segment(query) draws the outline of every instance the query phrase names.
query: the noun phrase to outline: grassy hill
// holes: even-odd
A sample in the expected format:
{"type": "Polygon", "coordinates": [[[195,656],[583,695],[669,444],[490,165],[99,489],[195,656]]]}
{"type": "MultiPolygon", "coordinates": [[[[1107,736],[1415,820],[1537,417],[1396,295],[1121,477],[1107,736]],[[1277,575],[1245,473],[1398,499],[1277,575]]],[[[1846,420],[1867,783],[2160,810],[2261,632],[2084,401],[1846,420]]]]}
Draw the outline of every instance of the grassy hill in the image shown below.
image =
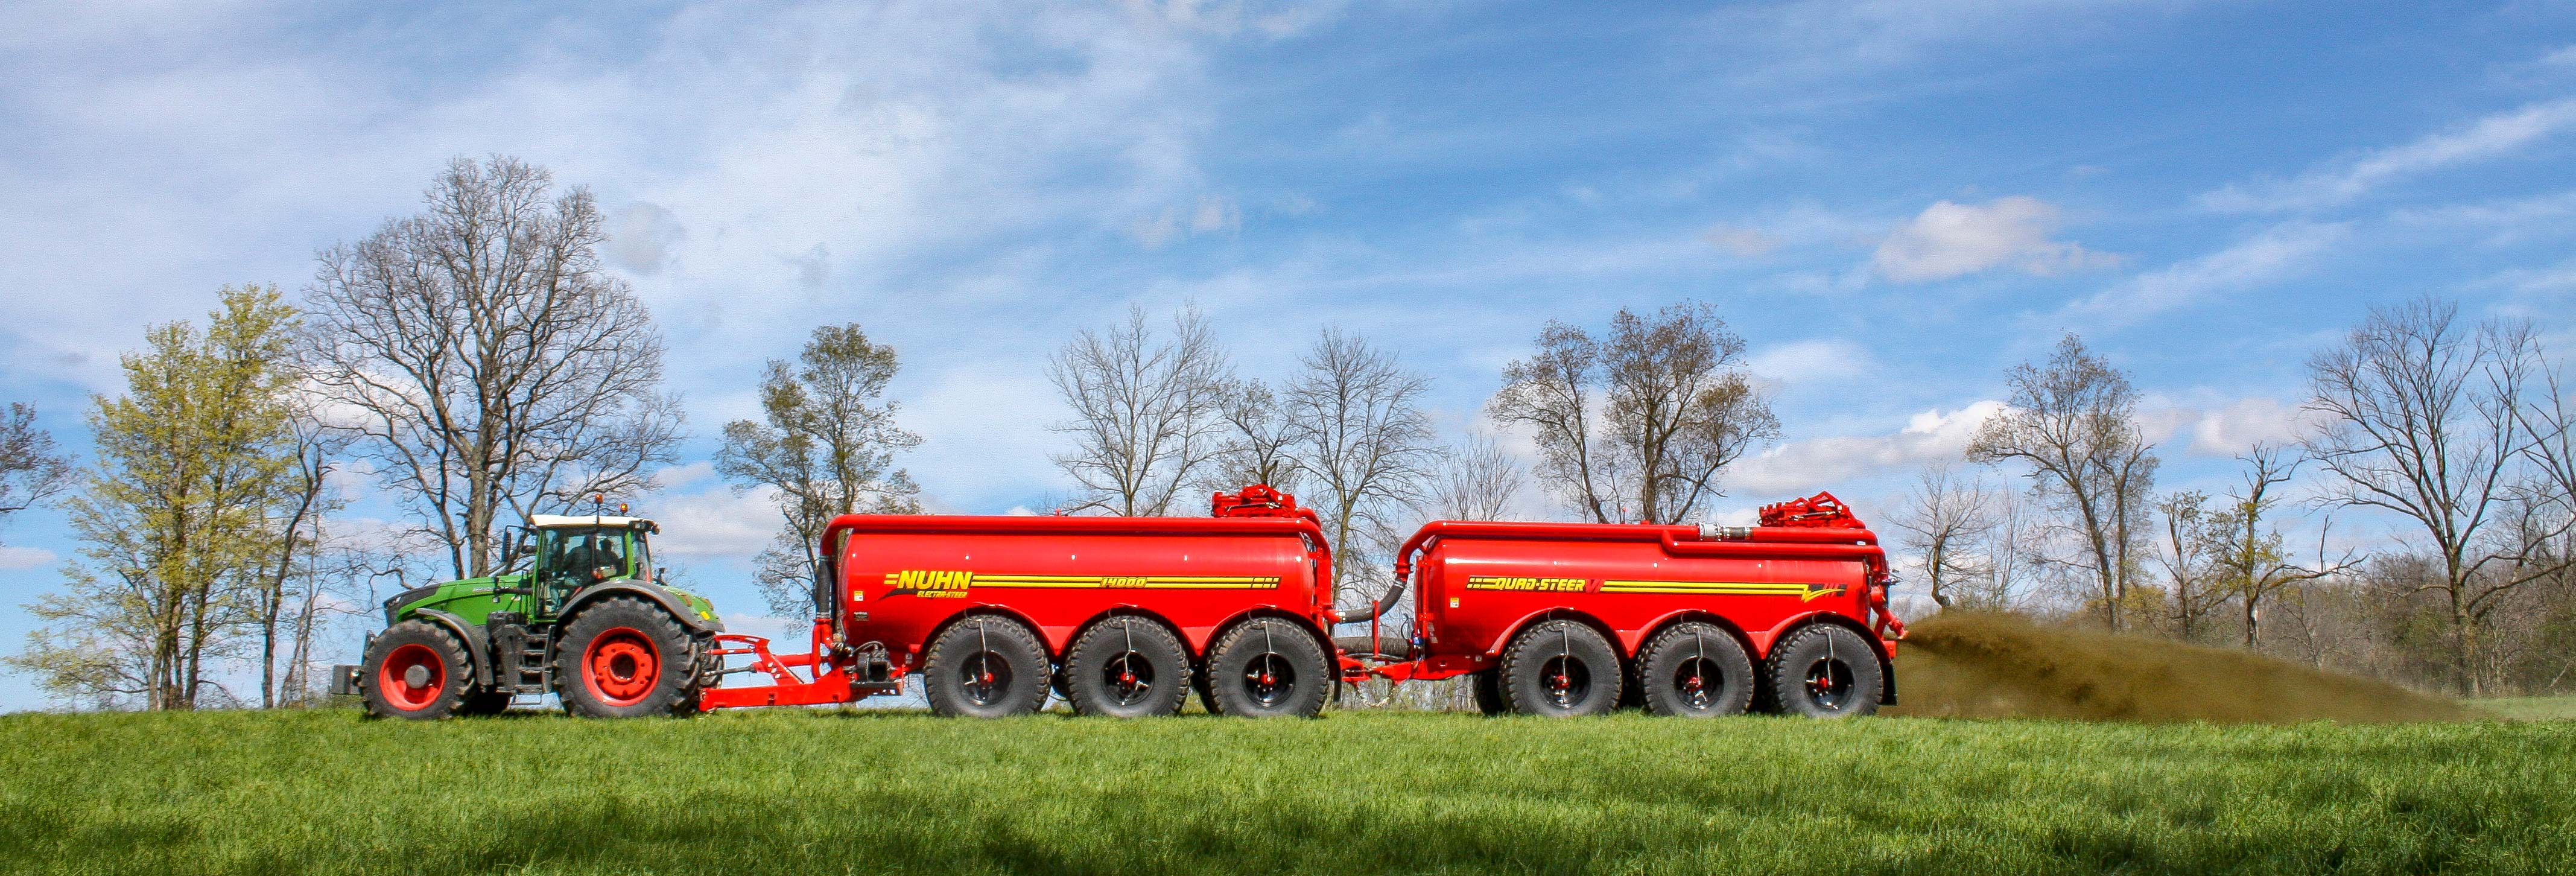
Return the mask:
{"type": "Polygon", "coordinates": [[[1695,723],[1633,716],[1567,721],[1338,712],[1316,721],[1255,722],[1195,717],[1124,723],[1049,715],[999,722],[950,721],[909,713],[776,710],[657,721],[586,721],[534,714],[428,724],[360,720],[354,712],[44,715],[0,717],[0,873],[1071,873],[1950,872],[2565,872],[2576,863],[2576,727],[2558,721],[2264,726],[2144,725],[1880,718],[1839,724],[1761,717],[1695,723]]]}

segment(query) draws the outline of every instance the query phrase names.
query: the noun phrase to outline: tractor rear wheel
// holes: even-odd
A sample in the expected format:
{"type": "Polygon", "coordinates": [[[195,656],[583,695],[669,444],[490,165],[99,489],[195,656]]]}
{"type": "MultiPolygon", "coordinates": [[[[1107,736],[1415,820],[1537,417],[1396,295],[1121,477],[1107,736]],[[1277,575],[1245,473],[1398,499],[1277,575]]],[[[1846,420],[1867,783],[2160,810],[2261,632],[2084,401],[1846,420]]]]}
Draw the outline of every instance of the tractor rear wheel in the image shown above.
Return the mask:
{"type": "Polygon", "coordinates": [[[1321,712],[1329,689],[1336,684],[1324,648],[1307,629],[1278,619],[1260,618],[1235,626],[1210,649],[1206,667],[1209,711],[1235,717],[1313,717],[1321,712]]]}
{"type": "Polygon", "coordinates": [[[556,675],[562,700],[568,712],[589,717],[633,717],[694,714],[700,698],[700,677],[688,632],[666,610],[640,599],[611,596],[581,609],[565,626],[558,650],[556,675]]]}
{"type": "Polygon", "coordinates": [[[1870,715],[1876,711],[1882,688],[1881,668],[1875,650],[1855,632],[1837,625],[1820,623],[1802,628],[1775,644],[1769,659],[1769,675],[1781,712],[1819,718],[1841,718],[1870,715]]]}
{"type": "Polygon", "coordinates": [[[471,694],[473,674],[469,656],[458,638],[442,625],[412,619],[392,626],[372,641],[359,676],[367,710],[372,715],[418,720],[431,720],[458,713],[471,694]]]}
{"type": "Polygon", "coordinates": [[[991,616],[973,616],[957,622],[931,644],[923,668],[926,698],[934,713],[944,716],[996,718],[1032,713],[1043,706],[1050,674],[1048,655],[1033,632],[1013,620],[991,616]]]}
{"type": "Polygon", "coordinates": [[[1646,709],[1657,716],[1713,717],[1742,714],[1750,703],[1755,685],[1752,663],[1741,644],[1725,629],[1705,622],[1687,622],[1673,625],[1650,642],[1638,663],[1646,709]]]}
{"type": "Polygon", "coordinates": [[[1188,652],[1180,639],[1158,623],[1135,617],[1114,617],[1093,626],[1077,639],[1069,651],[1064,668],[1070,704],[1076,714],[1131,718],[1178,713],[1190,689],[1188,652]]]}
{"type": "Polygon", "coordinates": [[[1500,666],[1500,684],[1504,698],[1513,711],[1525,714],[1558,717],[1607,714],[1621,699],[1623,670],[1617,651],[1598,632],[1580,622],[1560,619],[1535,624],[1521,632],[1504,652],[1500,666]]]}

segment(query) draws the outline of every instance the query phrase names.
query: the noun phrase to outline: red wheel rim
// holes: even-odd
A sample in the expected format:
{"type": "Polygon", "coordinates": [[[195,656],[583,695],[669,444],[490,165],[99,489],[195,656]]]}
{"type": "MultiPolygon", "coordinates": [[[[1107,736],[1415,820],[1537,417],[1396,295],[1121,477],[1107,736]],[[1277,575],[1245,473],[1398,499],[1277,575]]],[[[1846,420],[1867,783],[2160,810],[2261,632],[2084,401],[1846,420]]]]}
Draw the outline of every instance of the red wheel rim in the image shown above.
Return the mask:
{"type": "Polygon", "coordinates": [[[583,662],[585,682],[590,692],[604,703],[613,706],[628,706],[641,702],[656,689],[660,675],[659,656],[650,639],[637,630],[620,626],[594,637],[586,648],[583,662]]]}
{"type": "Polygon", "coordinates": [[[380,666],[376,688],[389,705],[402,711],[419,711],[433,706],[444,694],[447,682],[444,660],[432,649],[425,645],[415,643],[398,646],[380,666]],[[407,678],[414,667],[425,668],[426,682],[416,687],[408,683],[407,678]]]}

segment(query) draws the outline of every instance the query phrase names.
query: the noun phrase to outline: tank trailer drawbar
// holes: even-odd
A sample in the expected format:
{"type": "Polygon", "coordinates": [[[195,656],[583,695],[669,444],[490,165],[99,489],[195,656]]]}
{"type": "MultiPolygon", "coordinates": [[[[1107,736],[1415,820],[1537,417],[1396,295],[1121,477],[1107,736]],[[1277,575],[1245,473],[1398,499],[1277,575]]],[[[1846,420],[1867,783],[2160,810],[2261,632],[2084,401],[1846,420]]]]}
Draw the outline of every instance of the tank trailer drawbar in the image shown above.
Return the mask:
{"type": "Polygon", "coordinates": [[[334,691],[363,695],[374,714],[419,718],[497,712],[518,698],[554,693],[576,715],[631,716],[754,706],[845,703],[917,685],[937,714],[996,717],[1035,712],[1054,694],[1080,714],[1137,717],[1176,713],[1194,692],[1211,713],[1252,717],[1316,715],[1342,683],[1466,678],[1487,714],[1589,715],[1632,703],[1662,715],[1719,716],[1761,707],[1821,717],[1860,716],[1896,699],[1892,657],[1904,626],[1887,611],[1888,564],[1874,534],[1830,494],[1764,507],[1755,527],[1443,521],[1427,524],[1397,552],[1392,585],[1367,606],[1337,608],[1332,552],[1315,513],[1266,484],[1214,495],[1207,518],[843,515],[821,534],[806,651],[781,655],[766,638],[725,632],[706,599],[663,585],[648,559],[652,522],[634,518],[538,516],[515,535],[502,574],[410,590],[385,603],[388,629],[371,639],[364,666],[339,668],[334,691]],[[1410,594],[1412,614],[1404,635],[1388,637],[1383,618],[1410,594]],[[1367,635],[1334,637],[1335,628],[1362,623],[1367,635]],[[727,683],[742,674],[766,683],[727,683]]]}

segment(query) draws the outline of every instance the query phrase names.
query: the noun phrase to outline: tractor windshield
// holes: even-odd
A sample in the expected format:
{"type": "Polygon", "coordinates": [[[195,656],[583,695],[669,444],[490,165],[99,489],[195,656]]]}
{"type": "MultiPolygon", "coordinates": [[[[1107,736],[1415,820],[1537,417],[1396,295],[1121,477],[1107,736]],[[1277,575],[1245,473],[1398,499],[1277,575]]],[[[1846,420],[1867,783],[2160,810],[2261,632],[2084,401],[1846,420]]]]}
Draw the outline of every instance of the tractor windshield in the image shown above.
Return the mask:
{"type": "Polygon", "coordinates": [[[629,576],[631,572],[625,541],[626,530],[622,528],[596,527],[569,527],[543,530],[541,538],[541,550],[545,559],[544,566],[550,576],[569,578],[577,585],[629,576]]]}

